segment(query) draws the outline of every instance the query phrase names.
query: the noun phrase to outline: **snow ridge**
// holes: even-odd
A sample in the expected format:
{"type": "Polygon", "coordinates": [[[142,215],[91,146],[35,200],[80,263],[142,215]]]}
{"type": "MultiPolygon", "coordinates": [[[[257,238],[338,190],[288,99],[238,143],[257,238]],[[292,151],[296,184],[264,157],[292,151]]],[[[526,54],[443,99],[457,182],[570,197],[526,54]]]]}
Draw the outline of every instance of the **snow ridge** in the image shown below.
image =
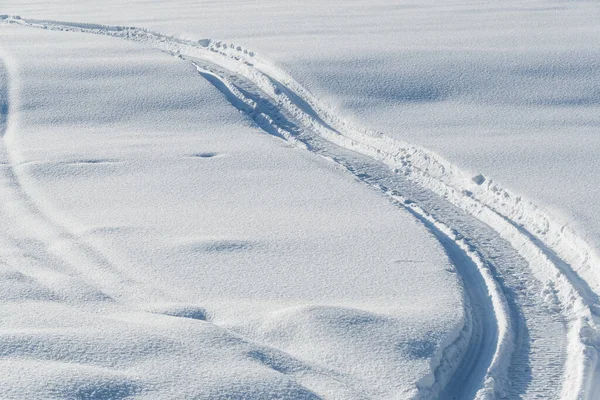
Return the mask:
{"type": "MultiPolygon", "coordinates": [[[[233,105],[248,113],[264,130],[300,144],[312,151],[324,146],[320,139],[346,150],[360,154],[385,165],[404,179],[418,185],[492,228],[501,238],[510,244],[527,263],[534,278],[552,288],[544,291],[549,306],[557,302],[568,327],[567,352],[560,399],[592,398],[596,390],[595,372],[600,344],[597,312],[600,283],[597,270],[600,260],[595,250],[569,227],[531,202],[500,187],[482,175],[473,177],[428,150],[393,139],[381,133],[363,129],[345,121],[321,103],[286,73],[242,47],[206,39],[195,41],[179,39],[137,28],[30,20],[2,15],[0,21],[39,28],[99,34],[122,38],[142,43],[194,62],[200,73],[224,92],[233,105]],[[261,98],[244,93],[244,84],[258,88],[272,100],[278,110],[268,109],[274,104],[261,104],[261,98]],[[319,137],[302,136],[311,131],[319,137]],[[302,128],[291,126],[293,122],[298,122],[302,128]]],[[[503,397],[507,388],[507,376],[511,355],[514,351],[509,304],[488,263],[494,264],[470,248],[475,245],[420,208],[418,202],[393,192],[391,196],[426,224],[439,238],[443,235],[470,258],[483,278],[492,301],[497,326],[494,356],[486,369],[483,384],[477,390],[476,398],[490,398],[503,397]]],[[[470,318],[465,318],[465,324],[432,364],[434,380],[420,382],[419,389],[423,397],[433,397],[442,392],[457,365],[451,365],[456,358],[443,356],[458,350],[465,352],[464,338],[471,342],[470,318]]],[[[387,187],[380,185],[379,189],[388,194],[387,187]]],[[[351,168],[347,168],[356,176],[367,183],[351,168]]]]}

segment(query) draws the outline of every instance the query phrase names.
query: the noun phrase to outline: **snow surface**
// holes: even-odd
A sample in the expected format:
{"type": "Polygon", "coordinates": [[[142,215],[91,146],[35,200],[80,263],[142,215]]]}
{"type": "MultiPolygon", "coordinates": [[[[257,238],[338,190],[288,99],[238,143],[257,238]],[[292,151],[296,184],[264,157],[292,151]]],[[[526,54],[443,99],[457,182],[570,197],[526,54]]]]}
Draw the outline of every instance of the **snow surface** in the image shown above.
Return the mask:
{"type": "Polygon", "coordinates": [[[230,0],[216,3],[188,2],[164,3],[144,0],[122,1],[108,0],[99,8],[89,1],[53,1],[51,6],[42,1],[33,0],[25,2],[4,1],[1,12],[36,18],[121,25],[132,25],[189,38],[213,38],[243,45],[279,64],[318,97],[367,128],[377,129],[406,141],[423,145],[473,173],[483,173],[550,210],[566,224],[571,224],[596,247],[600,247],[600,213],[594,205],[599,193],[593,179],[600,169],[596,155],[600,146],[598,137],[600,92],[600,6],[595,1],[575,1],[541,0],[489,2],[379,0],[366,2],[308,0],[300,2],[230,0]]]}
{"type": "MultiPolygon", "coordinates": [[[[229,398],[233,396],[303,398],[327,395],[335,398],[406,397],[416,390],[416,383],[431,372],[430,362],[443,341],[462,325],[462,300],[457,278],[440,245],[419,222],[327,161],[261,132],[235,110],[187,63],[139,46],[109,38],[1,26],[1,44],[8,57],[3,72],[3,97],[11,85],[17,85],[16,105],[8,101],[9,116],[18,115],[17,126],[7,133],[10,161],[25,193],[4,192],[2,233],[3,273],[1,398],[119,398],[133,395],[152,398],[229,398]]],[[[5,175],[5,188],[16,184],[5,175]]]]}
{"type": "MultiPolygon", "coordinates": [[[[8,237],[28,251],[7,251],[8,257],[64,258],[52,262],[84,265],[76,280],[44,277],[42,287],[7,283],[11,296],[32,296],[56,307],[55,291],[96,316],[130,323],[163,325],[153,319],[208,321],[224,341],[216,346],[214,336],[195,333],[197,352],[213,351],[204,364],[169,353],[157,363],[159,351],[116,350],[104,354],[106,344],[89,344],[78,330],[71,341],[98,356],[87,364],[109,369],[94,375],[68,350],[71,370],[47,378],[61,387],[23,381],[23,387],[60,396],[172,395],[176,397],[244,395],[248,397],[405,398],[598,398],[600,377],[598,369],[600,269],[600,213],[597,208],[599,79],[600,7],[590,1],[462,2],[316,2],[232,1],[215,3],[134,1],[125,3],[109,0],[100,7],[91,1],[19,2],[3,5],[0,12],[45,20],[31,28],[0,25],[0,46],[5,47],[9,88],[20,87],[19,129],[10,110],[6,185],[23,187],[5,199],[8,237]],[[132,30],[139,46],[94,34],[122,36],[122,31],[84,23],[135,26],[191,40],[194,44],[132,30]],[[135,378],[128,367],[103,364],[135,357],[135,378]],[[171,379],[155,369],[177,363],[171,379]],[[258,131],[257,126],[287,138],[287,144],[258,131]],[[147,46],[181,55],[182,61],[149,50],[147,46]],[[252,114],[253,98],[263,101],[252,114]],[[214,40],[236,43],[231,48],[214,40]]],[[[66,357],[59,351],[29,352],[21,370],[10,371],[20,377],[43,359],[66,357]]],[[[131,333],[131,347],[147,340],[145,331],[131,333]]],[[[61,347],[62,336],[40,339],[43,344],[61,347]]],[[[190,349],[176,328],[168,336],[190,349]]],[[[21,258],[14,265],[29,265],[28,275],[41,273],[21,258]]]]}

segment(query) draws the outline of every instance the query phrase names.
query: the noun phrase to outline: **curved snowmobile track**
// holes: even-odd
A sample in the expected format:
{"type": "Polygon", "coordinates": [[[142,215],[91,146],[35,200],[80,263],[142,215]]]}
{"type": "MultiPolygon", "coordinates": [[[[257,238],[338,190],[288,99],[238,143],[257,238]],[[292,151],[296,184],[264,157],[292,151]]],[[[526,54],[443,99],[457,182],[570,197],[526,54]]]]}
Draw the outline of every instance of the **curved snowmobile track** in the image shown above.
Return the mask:
{"type": "Polygon", "coordinates": [[[386,196],[420,220],[440,241],[460,276],[464,285],[465,315],[463,329],[447,341],[432,361],[432,375],[418,383],[419,398],[538,398],[591,399],[598,390],[596,375],[599,341],[597,319],[600,279],[596,272],[600,262],[596,252],[568,227],[561,224],[534,204],[505,190],[481,175],[472,177],[429,151],[353,125],[337,116],[283,71],[242,47],[206,39],[195,41],[180,39],[138,28],[32,20],[3,15],[2,22],[37,28],[105,35],[135,41],[194,63],[200,75],[221,91],[232,105],[246,114],[264,131],[296,144],[328,159],[386,196]]]}

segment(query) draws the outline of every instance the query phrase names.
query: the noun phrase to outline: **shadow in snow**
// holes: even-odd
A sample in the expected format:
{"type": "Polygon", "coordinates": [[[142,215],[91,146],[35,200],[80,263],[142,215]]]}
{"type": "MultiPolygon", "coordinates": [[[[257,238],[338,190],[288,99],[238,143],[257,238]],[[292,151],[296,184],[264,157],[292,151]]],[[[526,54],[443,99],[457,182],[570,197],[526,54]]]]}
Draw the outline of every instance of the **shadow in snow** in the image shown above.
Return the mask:
{"type": "Polygon", "coordinates": [[[8,90],[9,84],[9,78],[8,71],[0,59],[0,137],[4,136],[6,132],[8,122],[9,108],[9,94],[8,90]]]}

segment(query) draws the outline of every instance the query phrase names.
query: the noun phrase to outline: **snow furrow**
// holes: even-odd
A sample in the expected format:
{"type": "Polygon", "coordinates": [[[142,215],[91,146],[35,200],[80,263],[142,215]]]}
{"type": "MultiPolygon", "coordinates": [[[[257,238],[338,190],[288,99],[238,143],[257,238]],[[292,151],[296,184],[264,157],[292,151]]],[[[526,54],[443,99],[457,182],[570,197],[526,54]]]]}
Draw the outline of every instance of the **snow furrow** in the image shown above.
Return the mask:
{"type": "MultiPolygon", "coordinates": [[[[421,397],[471,398],[479,391],[477,398],[521,395],[531,382],[527,378],[531,369],[527,367],[529,360],[529,334],[520,314],[525,314],[527,321],[537,327],[536,346],[541,348],[540,354],[546,354],[537,363],[539,371],[544,371],[538,394],[555,397],[560,388],[564,347],[562,321],[549,313],[530,312],[519,307],[528,295],[524,293],[507,300],[491,276],[490,269],[506,271],[516,264],[527,269],[527,263],[505,242],[501,241],[496,233],[461,214],[443,199],[405,179],[403,175],[395,173],[384,164],[324,140],[309,128],[301,128],[303,121],[296,121],[294,115],[282,111],[267,100],[269,96],[256,87],[252,94],[251,82],[241,77],[235,77],[235,83],[222,81],[214,86],[225,92],[225,97],[250,96],[232,103],[255,120],[264,130],[299,141],[312,152],[325,156],[343,167],[359,179],[393,197],[398,197],[400,193],[410,196],[410,200],[401,201],[417,216],[421,219],[444,246],[464,279],[466,295],[466,320],[461,337],[447,346],[432,363],[435,379],[424,378],[419,385],[421,397]],[[474,279],[464,265],[472,264],[484,278],[485,284],[474,279]],[[478,252],[491,255],[486,263],[477,257],[478,252]],[[484,299],[490,294],[494,299],[491,310],[484,299]],[[452,226],[455,230],[440,230],[439,226],[452,226]],[[475,287],[487,286],[485,295],[475,287]],[[435,218],[422,209],[434,210],[435,218]],[[551,336],[542,331],[553,327],[551,336]],[[493,321],[489,320],[491,313],[498,319],[493,321]],[[463,255],[468,250],[470,261],[463,255]],[[555,368],[545,368],[551,363],[555,368]],[[457,249],[463,256],[456,256],[457,249]],[[444,224],[441,219],[452,222],[444,224]],[[473,239],[463,239],[467,235],[473,239]]],[[[228,74],[210,63],[192,59],[201,74],[213,82],[218,73],[222,78],[228,74]]],[[[519,286],[519,281],[510,283],[514,288],[519,286]]],[[[530,276],[526,280],[533,282],[534,278],[530,276]]]]}
{"type": "Polygon", "coordinates": [[[381,163],[325,141],[308,129],[303,129],[301,121],[294,122],[294,116],[278,109],[264,92],[242,77],[235,77],[235,82],[225,80],[226,72],[212,63],[191,58],[199,72],[224,94],[236,108],[247,114],[265,131],[298,143],[313,152],[327,158],[340,166],[357,178],[389,196],[395,203],[400,205],[416,217],[433,233],[443,246],[464,283],[465,297],[465,319],[462,328],[449,337],[436,358],[432,360],[431,367],[432,373],[418,382],[419,398],[472,398],[483,385],[505,377],[504,358],[509,357],[511,350],[509,336],[511,332],[507,302],[486,265],[477,252],[458,234],[414,203],[399,194],[407,191],[406,182],[381,163]]]}
{"type": "Polygon", "coordinates": [[[224,94],[233,105],[248,115],[265,131],[303,145],[309,150],[329,158],[363,181],[396,199],[425,224],[446,248],[462,276],[471,315],[466,320],[463,340],[468,336],[468,344],[461,343],[459,332],[433,362],[433,380],[421,382],[420,389],[423,396],[495,398],[500,397],[590,398],[597,391],[595,373],[600,343],[595,313],[600,285],[597,269],[599,259],[594,249],[569,228],[527,200],[513,194],[480,175],[473,177],[427,150],[392,139],[380,133],[364,130],[341,119],[284,72],[241,47],[205,39],[197,41],[179,39],[141,29],[22,19],[18,17],[0,16],[1,21],[39,28],[107,35],[142,43],[193,62],[201,74],[224,94]],[[466,363],[470,355],[492,350],[491,357],[479,356],[475,366],[456,365],[456,357],[443,356],[459,349],[466,363]],[[461,271],[469,258],[486,287],[475,290],[469,285],[471,272],[461,271]],[[474,340],[471,328],[486,336],[480,341],[474,340]],[[494,313],[493,321],[484,313],[491,306],[494,313]],[[483,318],[480,328],[476,328],[476,318],[483,318]],[[491,297],[491,303],[485,301],[485,292],[491,297]],[[462,383],[452,386],[449,381],[462,383]]]}

